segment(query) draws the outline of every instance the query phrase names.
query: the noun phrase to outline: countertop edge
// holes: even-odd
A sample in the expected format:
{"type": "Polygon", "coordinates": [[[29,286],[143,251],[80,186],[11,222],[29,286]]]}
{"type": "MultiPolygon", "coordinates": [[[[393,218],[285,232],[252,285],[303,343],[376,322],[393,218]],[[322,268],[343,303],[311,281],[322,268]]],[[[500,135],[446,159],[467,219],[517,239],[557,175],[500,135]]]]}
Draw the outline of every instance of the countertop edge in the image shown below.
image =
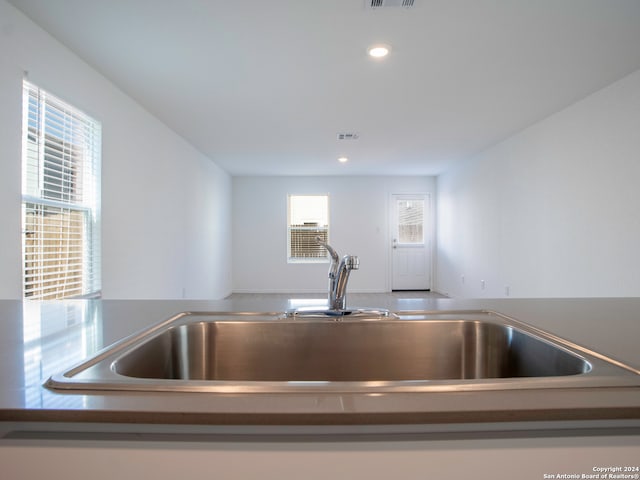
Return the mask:
{"type": "Polygon", "coordinates": [[[254,426],[329,425],[353,426],[357,425],[464,424],[554,421],[640,420],[640,407],[619,407],[551,408],[508,410],[482,410],[426,412],[422,411],[408,412],[320,413],[309,412],[293,413],[246,413],[130,411],[96,410],[29,410],[17,409],[0,411],[0,422],[55,422],[190,425],[254,426]]]}

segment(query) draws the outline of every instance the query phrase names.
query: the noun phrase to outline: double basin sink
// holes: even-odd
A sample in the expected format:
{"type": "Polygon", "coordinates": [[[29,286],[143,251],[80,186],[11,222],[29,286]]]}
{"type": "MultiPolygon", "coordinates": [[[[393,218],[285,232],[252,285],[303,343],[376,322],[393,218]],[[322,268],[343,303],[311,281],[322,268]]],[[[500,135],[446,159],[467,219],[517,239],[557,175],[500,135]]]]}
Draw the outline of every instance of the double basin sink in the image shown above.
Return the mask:
{"type": "Polygon", "coordinates": [[[292,317],[276,313],[184,312],[120,341],[79,365],[49,379],[45,386],[58,390],[109,390],[244,393],[307,392],[339,392],[349,393],[456,391],[556,388],[575,388],[640,385],[639,372],[599,354],[497,313],[482,311],[452,312],[398,312],[390,317],[369,316],[339,319],[292,317]]]}

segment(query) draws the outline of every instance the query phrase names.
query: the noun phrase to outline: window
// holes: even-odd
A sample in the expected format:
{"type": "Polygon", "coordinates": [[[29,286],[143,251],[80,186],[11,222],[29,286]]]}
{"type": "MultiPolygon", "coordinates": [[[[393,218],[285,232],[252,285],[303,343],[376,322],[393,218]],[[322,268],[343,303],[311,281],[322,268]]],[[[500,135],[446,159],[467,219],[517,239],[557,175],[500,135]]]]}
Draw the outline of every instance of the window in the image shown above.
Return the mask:
{"type": "Polygon", "coordinates": [[[327,262],[327,250],[314,240],[319,236],[323,241],[328,242],[328,195],[288,195],[288,262],[327,262]]]}
{"type": "Polygon", "coordinates": [[[398,230],[397,235],[398,243],[403,244],[424,244],[424,233],[423,229],[424,209],[424,200],[420,199],[399,199],[396,204],[397,212],[397,226],[398,230]]]}
{"type": "Polygon", "coordinates": [[[23,264],[23,292],[26,299],[57,299],[100,294],[100,220],[99,216],[101,127],[100,123],[25,80],[23,86],[22,196],[23,264]]]}

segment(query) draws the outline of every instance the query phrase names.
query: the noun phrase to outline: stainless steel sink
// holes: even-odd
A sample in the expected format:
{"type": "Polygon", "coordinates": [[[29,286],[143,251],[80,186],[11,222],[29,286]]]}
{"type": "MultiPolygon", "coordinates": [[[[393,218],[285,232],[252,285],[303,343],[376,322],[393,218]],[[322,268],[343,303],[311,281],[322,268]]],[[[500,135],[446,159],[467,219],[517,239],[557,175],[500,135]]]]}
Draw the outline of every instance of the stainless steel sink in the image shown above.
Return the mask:
{"type": "Polygon", "coordinates": [[[314,381],[348,382],[466,379],[572,375],[588,372],[591,367],[586,360],[506,326],[470,320],[452,321],[308,322],[242,322],[216,321],[192,323],[170,328],[148,342],[118,358],[112,365],[116,373],[129,377],[184,380],[297,382],[314,381]]]}
{"type": "Polygon", "coordinates": [[[356,392],[427,391],[590,387],[638,384],[640,379],[637,373],[598,354],[511,319],[489,312],[396,312],[398,318],[341,320],[287,318],[274,314],[195,313],[182,314],[122,341],[86,362],[47,381],[47,387],[58,389],[82,389],[164,391],[255,392],[307,391],[356,392]]]}

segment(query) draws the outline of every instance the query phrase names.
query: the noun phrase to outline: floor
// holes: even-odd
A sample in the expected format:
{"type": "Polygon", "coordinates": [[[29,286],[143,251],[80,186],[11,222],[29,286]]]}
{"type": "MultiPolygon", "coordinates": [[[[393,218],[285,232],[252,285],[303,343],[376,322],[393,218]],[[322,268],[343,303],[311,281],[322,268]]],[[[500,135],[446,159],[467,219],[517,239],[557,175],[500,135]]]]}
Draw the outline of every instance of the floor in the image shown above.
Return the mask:
{"type": "MultiPolygon", "coordinates": [[[[372,308],[385,308],[393,311],[404,310],[416,310],[435,309],[438,300],[449,298],[438,293],[427,291],[396,291],[387,293],[350,293],[347,298],[347,308],[367,307],[372,308]]],[[[265,311],[280,311],[294,308],[327,305],[327,294],[297,293],[280,293],[276,294],[264,293],[234,293],[225,299],[230,301],[236,307],[244,310],[265,311]]]]}
{"type": "MultiPolygon", "coordinates": [[[[353,293],[349,294],[349,298],[396,299],[402,298],[409,299],[447,298],[446,296],[430,291],[395,291],[387,293],[353,293]]],[[[227,299],[237,300],[249,298],[265,298],[272,299],[276,298],[293,299],[299,298],[300,299],[322,299],[326,298],[326,294],[322,293],[315,294],[309,293],[284,293],[280,294],[262,293],[232,293],[227,299]]]]}

